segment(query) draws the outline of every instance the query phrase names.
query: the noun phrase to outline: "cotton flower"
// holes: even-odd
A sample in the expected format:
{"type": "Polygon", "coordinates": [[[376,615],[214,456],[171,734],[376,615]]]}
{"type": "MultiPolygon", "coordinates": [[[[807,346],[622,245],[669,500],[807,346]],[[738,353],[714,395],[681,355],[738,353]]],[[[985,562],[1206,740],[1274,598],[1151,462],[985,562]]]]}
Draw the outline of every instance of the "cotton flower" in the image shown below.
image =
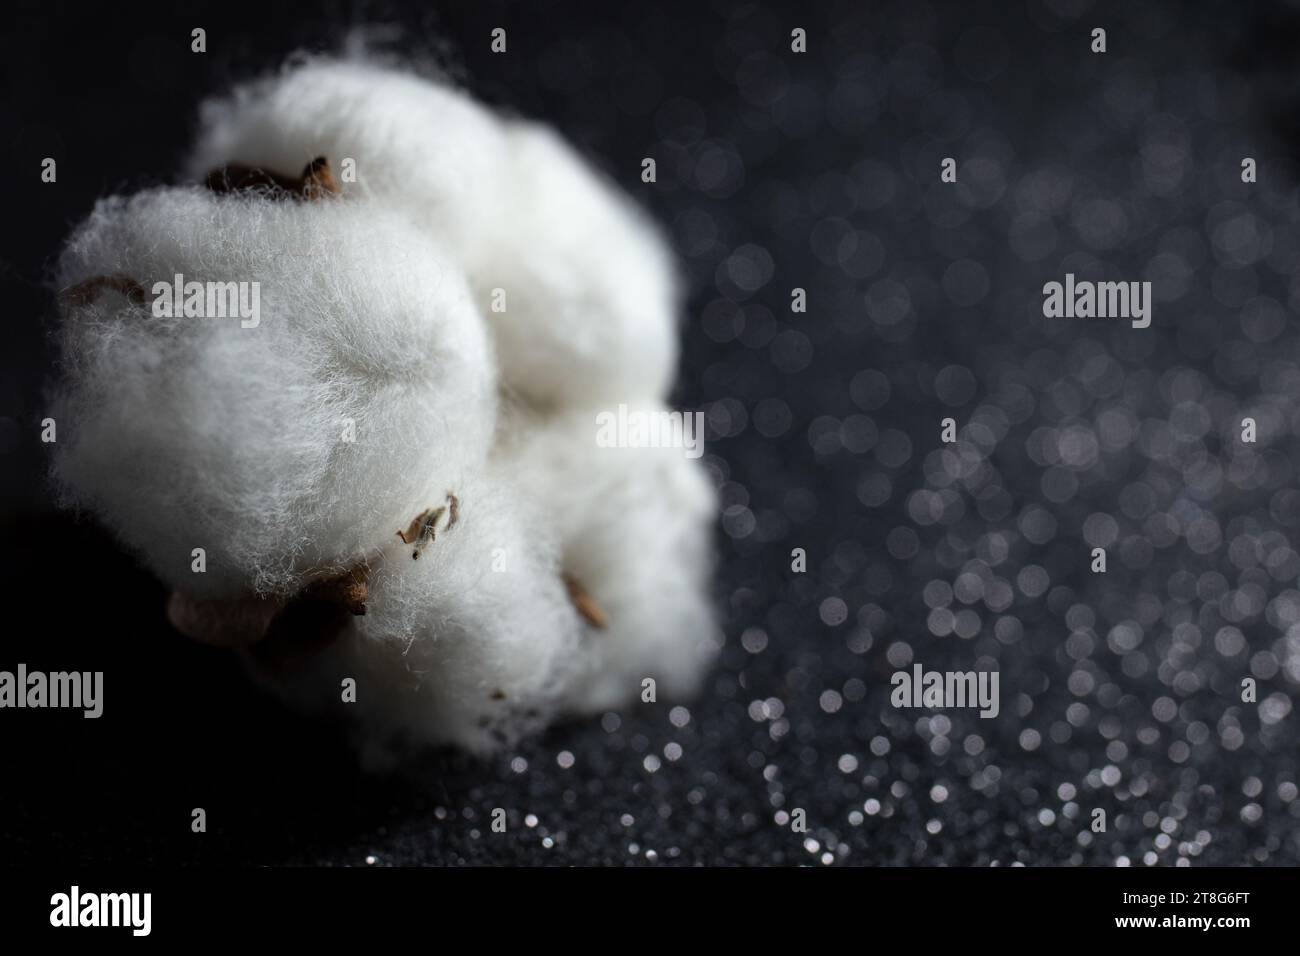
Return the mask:
{"type": "Polygon", "coordinates": [[[551,130],[538,124],[499,116],[450,85],[364,62],[315,59],[239,88],[203,105],[198,139],[188,164],[189,174],[200,181],[213,170],[234,163],[288,172],[321,155],[355,162],[355,182],[342,181],[344,200],[366,195],[402,211],[423,231],[439,239],[464,267],[495,337],[503,387],[542,405],[579,404],[602,400],[664,399],[677,362],[677,294],[671,261],[657,232],[638,208],[551,130]]]}

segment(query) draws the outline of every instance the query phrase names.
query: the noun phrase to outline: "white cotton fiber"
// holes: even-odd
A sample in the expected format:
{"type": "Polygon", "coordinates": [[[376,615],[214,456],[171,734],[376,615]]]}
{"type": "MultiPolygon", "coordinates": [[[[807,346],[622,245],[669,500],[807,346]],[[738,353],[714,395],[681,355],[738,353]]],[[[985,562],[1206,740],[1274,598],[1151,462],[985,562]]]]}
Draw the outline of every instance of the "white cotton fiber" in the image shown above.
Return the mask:
{"type": "Polygon", "coordinates": [[[598,401],[663,399],[670,387],[676,361],[676,291],[672,265],[660,235],[633,203],[549,129],[533,123],[503,118],[446,84],[365,62],[318,59],[299,64],[205,104],[188,174],[198,179],[229,163],[263,166],[289,175],[317,156],[328,156],[338,169],[345,159],[355,160],[355,182],[342,182],[344,199],[367,197],[400,210],[452,251],[466,271],[496,339],[502,387],[541,405],[583,405],[598,401]]]}
{"type": "Polygon", "coordinates": [[[188,163],[188,174],[200,183],[213,169],[236,163],[294,175],[315,157],[326,156],[339,179],[344,198],[379,198],[415,217],[426,231],[444,239],[457,256],[482,259],[490,256],[493,228],[503,214],[506,197],[501,194],[509,169],[504,134],[499,118],[460,90],[409,73],[359,61],[312,59],[285,67],[282,71],[235,88],[228,97],[207,101],[201,106],[199,135],[188,163]],[[355,163],[355,181],[351,181],[344,167],[346,159],[355,163]]]}
{"type": "Polygon", "coordinates": [[[486,474],[459,487],[459,520],[412,559],[411,548],[397,539],[371,562],[369,607],[326,650],[283,667],[264,661],[261,648],[244,651],[255,673],[278,695],[300,709],[337,714],[353,723],[363,753],[372,766],[387,766],[411,744],[450,743],[478,752],[490,751],[544,725],[557,714],[584,715],[639,704],[645,678],[653,678],[659,701],[693,695],[721,643],[711,604],[712,541],[715,494],[703,468],[679,449],[599,448],[594,410],[544,416],[516,406],[506,420],[486,474]],[[564,584],[576,581],[603,614],[603,628],[579,616],[564,584]],[[356,681],[356,703],[341,703],[340,686],[349,676],[356,681]]]}
{"type": "Polygon", "coordinates": [[[598,448],[597,410],[572,411],[544,419],[516,409],[494,456],[527,478],[528,502],[557,528],[561,564],[566,574],[582,584],[608,619],[605,629],[586,627],[579,651],[580,667],[566,694],[565,711],[587,713],[623,706],[638,699],[644,678],[654,678],[659,696],[680,697],[692,694],[721,643],[711,604],[713,518],[716,510],[715,491],[702,466],[678,448],[598,448]]]}
{"type": "Polygon", "coordinates": [[[167,188],[103,200],[70,240],[58,264],[57,282],[64,290],[96,276],[128,276],[151,293],[144,305],[106,288],[87,304],[63,303],[60,332],[62,366],[54,397],[58,437],[52,472],[65,502],[95,513],[174,588],[208,599],[292,591],[311,579],[349,566],[381,545],[423,508],[430,486],[448,491],[482,466],[494,429],[496,383],[490,345],[463,274],[427,233],[414,229],[402,216],[362,200],[305,202],[167,188]],[[187,282],[256,282],[260,314],[252,328],[238,318],[156,316],[152,300],[155,282],[172,283],[178,273],[187,282]],[[205,551],[206,572],[193,573],[193,550],[205,551]]]}
{"type": "Polygon", "coordinates": [[[504,382],[529,398],[552,404],[587,406],[602,400],[634,402],[666,399],[675,372],[678,356],[676,317],[678,305],[670,258],[664,242],[633,204],[595,173],[554,131],[542,125],[517,121],[508,124],[508,148],[513,170],[509,185],[511,205],[490,259],[470,267],[480,291],[497,285],[509,291],[506,314],[491,314],[504,382]]]}
{"type": "MultiPolygon", "coordinates": [[[[677,359],[675,282],[667,246],[631,201],[545,126],[500,116],[450,86],[372,64],[309,59],[206,105],[189,173],[198,180],[223,167],[260,167],[288,189],[218,193],[188,186],[102,200],[69,241],[58,263],[60,370],[52,393],[52,474],[63,501],[99,518],[174,590],[168,617],[180,631],[214,645],[237,647],[259,682],[297,709],[347,720],[371,764],[389,762],[409,745],[448,744],[488,753],[562,715],[581,715],[634,704],[651,678],[662,701],[694,693],[720,643],[710,597],[715,491],[704,470],[680,448],[605,447],[597,414],[623,406],[661,416],[677,359]],[[175,313],[158,308],[177,282],[246,284],[256,316],[175,313]],[[333,176],[296,195],[291,181],[322,156],[333,176]]],[[[231,169],[223,184],[238,187],[249,173],[231,169]]]]}
{"type": "MultiPolygon", "coordinates": [[[[577,666],[578,618],[563,585],[552,530],[524,507],[526,496],[520,478],[503,469],[494,469],[457,486],[458,518],[448,529],[439,521],[435,537],[412,559],[412,548],[396,538],[371,563],[368,607],[326,651],[284,668],[266,663],[257,649],[246,653],[255,670],[278,694],[305,710],[335,712],[354,722],[372,761],[393,757],[404,744],[452,743],[477,752],[489,751],[543,725],[558,709],[577,666]],[[356,681],[356,703],[342,703],[341,682],[350,677],[356,681]]],[[[429,485],[429,506],[442,502],[437,485],[429,485]]]]}

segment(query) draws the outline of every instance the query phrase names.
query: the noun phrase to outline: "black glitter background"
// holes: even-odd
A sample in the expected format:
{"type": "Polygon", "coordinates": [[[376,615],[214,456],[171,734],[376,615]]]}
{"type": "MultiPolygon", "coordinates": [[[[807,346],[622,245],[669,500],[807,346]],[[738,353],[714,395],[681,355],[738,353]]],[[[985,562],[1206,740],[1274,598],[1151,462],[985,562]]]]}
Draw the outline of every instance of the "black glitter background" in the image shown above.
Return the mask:
{"type": "Polygon", "coordinates": [[[60,3],[18,5],[6,32],[4,277],[9,307],[0,391],[0,485],[9,621],[0,668],[105,670],[105,717],[11,710],[0,717],[10,775],[0,793],[0,862],[364,864],[1295,864],[1300,855],[1296,696],[1300,675],[1300,325],[1300,209],[1296,157],[1298,4],[946,3],[446,4],[419,14],[385,4],[304,9],[206,3],[96,13],[60,3]],[[450,66],[481,98],[554,123],[667,224],[690,284],[678,405],[708,413],[708,463],[721,487],[717,597],[727,643],[704,696],[562,726],[491,761],[433,752],[393,777],[364,776],[332,731],[286,713],[254,693],[231,657],[184,641],[162,621],[163,590],[95,529],[51,512],[42,483],[41,382],[47,371],[45,271],[67,231],[103,193],[170,180],[188,141],[197,101],[301,48],[328,49],[358,25],[369,43],[450,66]],[[1001,716],[892,709],[889,676],[918,662],[931,669],[1000,671],[1001,716]],[[1041,286],[1065,276],[1154,283],[1154,322],[1043,318],[1041,286]],[[59,160],[58,185],[39,183],[42,157],[59,160]],[[188,52],[192,27],[207,28],[209,54],[188,52]],[[489,31],[508,29],[509,53],[489,54],[489,31]],[[959,183],[940,183],[940,160],[957,158],[959,183]],[[658,183],[639,182],[643,156],[658,159],[658,183]],[[190,833],[191,808],[206,808],[209,833],[190,833]],[[1108,573],[1089,571],[1091,548],[1107,548],[1108,573]],[[1258,704],[1240,702],[1241,678],[1258,681],[1258,704]],[[791,313],[791,288],[807,289],[808,313],[791,313]],[[1258,443],[1239,441],[1244,416],[1258,420],[1258,443]],[[790,52],[792,28],[807,29],[808,53],[790,52]],[[1107,53],[1090,52],[1092,28],[1107,29],[1107,53]],[[1258,183],[1240,182],[1245,156],[1258,161],[1258,183]],[[959,442],[940,442],[943,418],[956,419],[959,442]],[[807,573],[791,573],[791,549],[806,549],[807,573]],[[1107,833],[1090,832],[1092,809],[1107,811],[1107,833]],[[490,832],[495,807],[507,810],[508,832],[490,832]],[[807,833],[789,827],[793,809],[806,810],[807,833]]]}

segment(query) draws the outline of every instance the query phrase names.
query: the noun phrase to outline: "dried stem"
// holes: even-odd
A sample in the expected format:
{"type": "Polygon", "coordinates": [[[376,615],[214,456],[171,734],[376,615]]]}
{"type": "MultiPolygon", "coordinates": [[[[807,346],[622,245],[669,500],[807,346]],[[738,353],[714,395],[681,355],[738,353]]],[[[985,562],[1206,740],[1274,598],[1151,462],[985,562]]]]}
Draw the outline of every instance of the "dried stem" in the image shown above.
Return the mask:
{"type": "Polygon", "coordinates": [[[411,557],[416,560],[428,544],[436,540],[437,524],[444,514],[448,514],[448,520],[443,530],[448,531],[456,525],[459,517],[459,499],[449,491],[446,495],[447,504],[423,511],[413,519],[405,530],[400,530],[396,533],[405,545],[416,544],[411,557]]]}
{"type": "Polygon", "coordinates": [[[230,164],[210,172],[206,179],[206,186],[214,192],[223,193],[256,190],[264,191],[273,198],[293,198],[309,201],[315,201],[341,194],[341,187],[333,174],[326,157],[321,156],[308,163],[298,177],[287,176],[267,169],[239,164],[230,164]]]}
{"type": "Polygon", "coordinates": [[[563,578],[570,599],[579,614],[592,626],[599,629],[605,629],[608,625],[608,618],[604,611],[589,592],[576,578],[566,574],[563,578]]]}

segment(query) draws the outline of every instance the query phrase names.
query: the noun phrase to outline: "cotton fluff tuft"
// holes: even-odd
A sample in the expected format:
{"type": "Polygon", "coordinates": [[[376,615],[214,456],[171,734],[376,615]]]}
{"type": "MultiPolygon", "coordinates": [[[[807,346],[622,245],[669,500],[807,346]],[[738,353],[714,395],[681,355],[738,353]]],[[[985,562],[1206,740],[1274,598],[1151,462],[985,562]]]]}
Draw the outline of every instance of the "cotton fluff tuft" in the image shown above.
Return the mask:
{"type": "Polygon", "coordinates": [[[74,234],[58,263],[57,282],[64,289],[96,276],[129,275],[151,295],[141,306],[108,289],[85,305],[63,303],[60,333],[62,369],[53,394],[60,438],[54,446],[53,475],[65,503],[93,512],[173,587],[206,599],[295,590],[311,578],[350,566],[381,546],[426,506],[431,489],[441,496],[483,465],[495,425],[495,379],[490,344],[462,273],[432,238],[395,214],[364,201],[294,202],[184,188],[104,199],[74,234]],[[239,318],[157,317],[153,305],[154,283],[171,283],[178,273],[186,282],[257,282],[261,309],[256,325],[246,328],[239,318]],[[206,552],[206,573],[192,572],[192,550],[206,552]]]}
{"type": "Polygon", "coordinates": [[[584,405],[603,400],[664,399],[677,362],[676,289],[672,264],[658,232],[637,207],[549,129],[534,123],[502,118],[452,86],[365,62],[315,59],[238,88],[230,96],[205,103],[188,173],[199,180],[224,164],[239,163],[292,174],[315,156],[355,160],[356,183],[342,183],[345,200],[365,195],[402,210],[425,232],[442,240],[464,266],[495,337],[503,387],[542,405],[584,405]]]}
{"type": "MultiPolygon", "coordinates": [[[[711,599],[713,517],[716,512],[716,493],[703,468],[677,448],[603,448],[596,445],[596,410],[573,410],[546,418],[514,410],[494,457],[528,479],[529,500],[556,529],[561,564],[566,573],[582,583],[609,620],[606,629],[584,631],[576,674],[567,691],[566,711],[582,714],[620,707],[637,698],[644,678],[654,678],[659,695],[678,698],[693,695],[721,643],[711,599]]],[[[662,406],[647,406],[644,411],[663,412],[662,406]]]]}
{"type": "Polygon", "coordinates": [[[267,666],[258,647],[245,652],[255,672],[274,693],[302,710],[340,714],[353,721],[364,754],[372,764],[387,764],[414,745],[451,743],[479,753],[494,750],[545,724],[561,706],[578,673],[579,620],[562,582],[553,531],[523,505],[527,498],[520,480],[507,470],[494,467],[459,486],[459,518],[413,559],[411,548],[396,540],[371,562],[369,600],[366,615],[352,619],[347,630],[326,649],[289,667],[267,666]],[[340,704],[340,682],[349,676],[357,681],[356,703],[340,704]]]}
{"type": "Polygon", "coordinates": [[[546,126],[518,121],[508,125],[508,145],[513,161],[509,187],[512,200],[511,228],[501,229],[491,261],[470,267],[482,292],[492,285],[509,290],[505,314],[489,314],[502,360],[502,380],[525,396],[558,405],[588,406],[601,401],[645,401],[666,399],[678,361],[677,295],[666,245],[630,201],[593,172],[569,145],[546,126]]]}

